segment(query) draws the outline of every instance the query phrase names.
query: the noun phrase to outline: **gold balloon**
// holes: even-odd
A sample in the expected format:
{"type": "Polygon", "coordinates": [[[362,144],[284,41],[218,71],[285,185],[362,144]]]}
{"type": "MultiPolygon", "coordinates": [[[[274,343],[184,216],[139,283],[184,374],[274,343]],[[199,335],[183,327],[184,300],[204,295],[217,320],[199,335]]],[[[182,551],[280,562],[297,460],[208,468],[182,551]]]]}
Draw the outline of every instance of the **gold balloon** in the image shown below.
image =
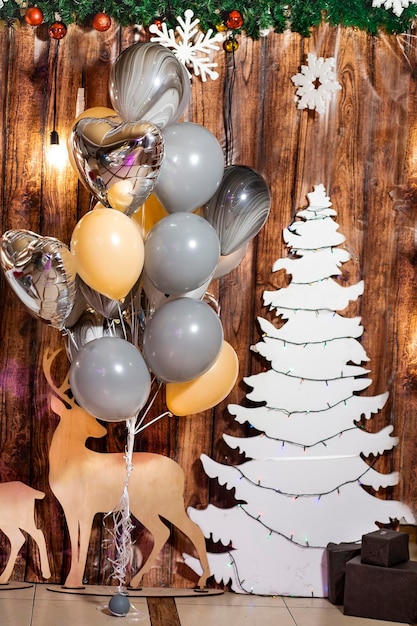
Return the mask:
{"type": "Polygon", "coordinates": [[[129,179],[124,180],[119,180],[108,188],[107,195],[107,201],[110,207],[123,213],[129,214],[129,207],[131,206],[134,199],[134,193],[132,181],[129,179]]]}
{"type": "Polygon", "coordinates": [[[90,117],[99,118],[116,117],[119,122],[122,121],[117,112],[112,109],[108,107],[101,106],[97,106],[85,110],[79,115],[76,118],[73,123],[74,125],[81,119],[90,117]]]}
{"type": "Polygon", "coordinates": [[[248,247],[248,242],[228,255],[220,256],[219,262],[215,272],[213,276],[213,280],[219,279],[225,276],[238,267],[241,262],[246,254],[248,247]]]}
{"type": "Polygon", "coordinates": [[[149,232],[155,224],[165,217],[167,217],[169,214],[154,194],[151,194],[140,208],[131,217],[131,218],[139,228],[144,239],[145,239],[149,232]]]}
{"type": "Polygon", "coordinates": [[[196,379],[186,382],[166,384],[166,405],[170,412],[177,416],[183,416],[195,414],[204,411],[213,407],[226,398],[232,389],[237,379],[239,366],[236,352],[228,342],[224,341],[217,359],[210,369],[196,379]]]}
{"type": "Polygon", "coordinates": [[[98,292],[114,300],[121,300],[127,295],[140,276],[144,261],[144,244],[139,230],[129,217],[118,211],[106,208],[96,208],[83,216],[77,224],[72,235],[70,247],[72,253],[75,257],[77,272],[87,285],[98,292]]]}

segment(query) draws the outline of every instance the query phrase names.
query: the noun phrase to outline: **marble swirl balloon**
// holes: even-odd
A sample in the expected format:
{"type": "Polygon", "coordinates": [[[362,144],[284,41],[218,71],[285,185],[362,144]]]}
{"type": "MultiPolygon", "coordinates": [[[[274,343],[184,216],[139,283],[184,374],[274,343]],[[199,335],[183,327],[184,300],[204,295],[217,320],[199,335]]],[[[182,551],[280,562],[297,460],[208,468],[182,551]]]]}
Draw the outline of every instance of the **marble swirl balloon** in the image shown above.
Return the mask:
{"type": "Polygon", "coordinates": [[[71,363],[80,349],[90,341],[103,337],[113,337],[126,338],[124,333],[125,331],[129,342],[131,338],[128,325],[124,324],[123,329],[121,324],[114,324],[111,320],[107,319],[98,312],[88,308],[81,315],[75,324],[70,328],[66,328],[65,341],[65,345],[68,358],[71,363]]]}
{"type": "Polygon", "coordinates": [[[55,238],[49,237],[43,237],[29,230],[11,230],[4,233],[1,239],[1,265],[6,279],[13,290],[32,315],[47,322],[52,326],[61,329],[65,326],[65,322],[72,310],[76,296],[76,275],[74,259],[67,246],[55,238]]]}
{"type": "Polygon", "coordinates": [[[205,205],[203,209],[204,216],[217,232],[220,242],[222,256],[229,255],[249,241],[259,232],[266,221],[270,211],[270,193],[264,178],[256,171],[246,166],[240,165],[233,165],[225,168],[222,181],[217,191],[205,205]]]}
{"type": "Polygon", "coordinates": [[[79,284],[79,288],[85,300],[97,313],[101,314],[104,318],[111,319],[119,318],[123,311],[128,305],[129,298],[125,298],[125,301],[123,302],[109,298],[88,286],[81,278],[79,284]]]}
{"type": "Polygon", "coordinates": [[[148,121],[122,122],[116,117],[98,118],[87,117],[79,120],[73,127],[69,142],[69,149],[80,180],[93,195],[106,207],[116,209],[130,216],[140,207],[152,192],[157,180],[164,153],[162,133],[158,127],[148,121]]]}
{"type": "Polygon", "coordinates": [[[109,80],[109,93],[113,108],[124,121],[147,120],[162,128],[177,121],[186,107],[190,94],[190,80],[184,66],[170,50],[157,43],[141,42],[134,44],[122,52],[116,60],[111,69],[109,80]]]}

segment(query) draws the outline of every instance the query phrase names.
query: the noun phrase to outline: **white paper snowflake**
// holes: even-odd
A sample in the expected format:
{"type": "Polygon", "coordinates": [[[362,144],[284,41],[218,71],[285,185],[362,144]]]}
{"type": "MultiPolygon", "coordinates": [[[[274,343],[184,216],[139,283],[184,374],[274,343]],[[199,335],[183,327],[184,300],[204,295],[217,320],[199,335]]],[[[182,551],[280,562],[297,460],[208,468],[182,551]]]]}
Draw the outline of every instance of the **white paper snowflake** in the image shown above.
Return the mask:
{"type": "Polygon", "coordinates": [[[183,63],[191,77],[190,69],[205,82],[208,76],[213,80],[218,78],[218,73],[212,69],[217,67],[217,63],[210,62],[210,56],[212,52],[219,50],[219,46],[215,43],[223,40],[223,35],[219,33],[212,37],[213,30],[209,29],[205,34],[198,29],[197,25],[201,21],[197,18],[193,20],[194,13],[191,9],[187,9],[184,14],[185,20],[180,16],[177,17],[178,25],[175,30],[167,28],[166,24],[162,22],[161,31],[155,23],[149,27],[149,31],[157,36],[151,38],[150,42],[156,42],[172,50],[181,63],[183,63]]]}
{"type": "Polygon", "coordinates": [[[400,16],[405,8],[407,8],[411,4],[417,4],[417,0],[373,0],[372,6],[378,8],[382,6],[387,10],[391,9],[395,15],[400,16]]]}
{"type": "Polygon", "coordinates": [[[298,109],[316,109],[319,114],[325,113],[325,103],[331,99],[333,93],[339,91],[341,87],[337,80],[335,70],[336,60],[332,57],[325,59],[322,57],[317,58],[316,54],[308,53],[307,60],[308,65],[301,65],[301,72],[291,77],[291,79],[298,88],[295,95],[300,96],[298,103],[298,109]]]}

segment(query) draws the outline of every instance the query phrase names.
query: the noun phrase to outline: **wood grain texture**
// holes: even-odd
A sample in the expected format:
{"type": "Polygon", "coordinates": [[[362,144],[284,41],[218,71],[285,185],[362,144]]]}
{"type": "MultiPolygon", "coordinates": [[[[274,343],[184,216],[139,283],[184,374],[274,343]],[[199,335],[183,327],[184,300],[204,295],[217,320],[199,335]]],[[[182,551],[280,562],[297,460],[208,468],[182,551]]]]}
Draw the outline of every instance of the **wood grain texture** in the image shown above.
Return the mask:
{"type": "Polygon", "coordinates": [[[174,599],[172,598],[147,598],[149,614],[152,626],[165,626],[169,624],[171,626],[180,626],[180,622],[174,599]]]}
{"type": "MultiPolygon", "coordinates": [[[[372,431],[391,423],[400,442],[393,454],[377,460],[380,471],[401,470],[402,480],[389,494],[417,509],[416,451],[417,369],[417,312],[415,235],[417,196],[417,127],[416,48],[413,36],[372,37],[359,31],[322,25],[307,40],[294,33],[272,34],[255,42],[239,35],[239,49],[232,56],[220,51],[215,57],[220,75],[217,81],[193,80],[190,102],[181,120],[202,124],[216,135],[230,163],[252,166],[266,178],[271,194],[271,214],[265,227],[251,243],[240,266],[208,289],[220,305],[225,338],[237,351],[240,369],[237,383],[227,399],[214,408],[196,416],[164,418],[138,436],[135,450],[169,455],[182,466],[186,475],[185,505],[203,509],[211,502],[228,507],[234,497],[205,476],[199,456],[204,453],[223,463],[239,461],[240,455],[226,446],[222,434],[248,436],[250,427],[238,425],[227,410],[228,403],[247,404],[244,377],[268,367],[249,347],[261,339],[257,316],[281,323],[262,304],[262,291],[276,289],[289,281],[283,273],[271,273],[274,261],[288,254],[282,240],[282,229],[291,223],[297,210],[308,203],[306,196],[316,184],[324,183],[337,214],[336,220],[352,258],[343,268],[343,285],[365,280],[365,294],[342,314],[361,316],[364,329],[362,341],[369,357],[372,383],[367,395],[389,391],[388,404],[367,426],[372,431]],[[308,52],[337,58],[337,77],[342,86],[323,115],[297,109],[292,76],[299,72],[308,52]]],[[[57,62],[57,127],[63,142],[69,136],[75,117],[79,88],[84,90],[85,107],[111,106],[108,84],[111,66],[118,54],[130,44],[147,38],[140,27],[121,28],[115,25],[105,34],[72,25],[61,44],[50,40],[43,29],[0,29],[0,122],[1,230],[25,228],[68,242],[76,222],[93,204],[69,165],[58,175],[45,158],[53,121],[54,67],[57,62]]],[[[49,391],[40,366],[44,348],[64,346],[60,333],[30,316],[0,275],[0,482],[19,480],[47,494],[36,505],[37,524],[45,534],[52,574],[50,583],[63,583],[70,565],[68,534],[62,509],[49,488],[47,455],[57,421],[49,406],[49,391]]],[[[143,578],[145,587],[194,587],[197,577],[182,563],[182,553],[192,551],[192,545],[175,529],[151,572],[143,578]]],[[[95,517],[84,579],[90,584],[113,584],[102,514],[95,517]]],[[[12,577],[17,580],[41,581],[39,552],[30,538],[19,556],[12,577]]],[[[124,450],[126,432],[123,424],[107,424],[108,436],[87,443],[95,451],[114,452],[124,450]]],[[[140,524],[133,533],[135,568],[151,552],[153,539],[140,524]]],[[[149,419],[166,411],[163,387],[152,406],[149,419]]],[[[0,571],[7,562],[8,541],[0,534],[0,571]]],[[[62,380],[69,365],[63,352],[55,374],[62,380]]],[[[152,609],[165,624],[161,611],[170,610],[160,604],[152,609]]]]}

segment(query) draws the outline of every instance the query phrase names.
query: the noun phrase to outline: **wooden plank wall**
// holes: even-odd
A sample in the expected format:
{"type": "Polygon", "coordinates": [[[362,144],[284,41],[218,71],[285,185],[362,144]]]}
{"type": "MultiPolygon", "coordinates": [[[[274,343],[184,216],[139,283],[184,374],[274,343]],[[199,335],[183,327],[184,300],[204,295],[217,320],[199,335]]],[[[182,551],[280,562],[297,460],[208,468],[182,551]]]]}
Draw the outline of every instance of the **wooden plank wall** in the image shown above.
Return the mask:
{"type": "MultiPolygon", "coordinates": [[[[325,184],[353,259],[343,267],[346,285],[365,279],[365,294],[344,313],[361,316],[365,330],[362,342],[370,359],[372,384],[367,393],[391,392],[386,407],[367,426],[374,431],[393,423],[399,442],[394,454],[377,462],[380,470],[400,469],[401,483],[388,494],[417,509],[416,455],[417,419],[417,313],[415,231],[416,219],[417,117],[415,36],[372,37],[353,29],[331,28],[323,24],[307,39],[293,33],[274,34],[255,42],[239,35],[240,46],[234,56],[221,52],[216,56],[221,78],[203,83],[194,78],[190,105],[183,119],[204,125],[214,133],[225,148],[224,109],[225,93],[231,93],[232,146],[228,154],[231,163],[253,166],[264,175],[271,189],[272,209],[268,224],[251,244],[242,265],[209,288],[219,301],[225,337],[237,351],[240,364],[239,380],[228,399],[214,409],[190,418],[166,418],[144,432],[135,447],[173,456],[187,472],[186,505],[205,508],[209,501],[226,506],[231,497],[207,479],[198,460],[202,452],[226,463],[237,458],[222,441],[222,433],[246,434],[227,412],[227,402],[243,403],[248,390],[241,379],[266,367],[248,347],[260,338],[256,317],[269,315],[262,307],[262,291],[284,285],[285,277],[271,274],[273,261],[287,254],[280,235],[315,184],[325,184]],[[299,71],[309,52],[337,58],[338,79],[343,88],[329,105],[325,115],[297,109],[291,76],[299,71]]],[[[90,199],[69,166],[58,175],[45,158],[53,114],[53,71],[58,43],[49,39],[44,28],[5,28],[0,29],[0,130],[1,230],[25,228],[68,242],[77,220],[90,208],[90,199]]],[[[21,480],[46,493],[45,499],[37,502],[37,522],[46,536],[54,583],[63,581],[69,567],[69,546],[63,514],[48,485],[48,449],[57,420],[48,405],[48,388],[40,368],[44,347],[64,345],[59,332],[30,317],[1,276],[0,281],[0,481],[21,480]]],[[[122,49],[145,34],[137,29],[114,27],[104,35],[72,26],[58,50],[57,125],[61,138],[67,136],[75,116],[78,88],[85,88],[86,107],[109,106],[108,77],[111,64],[122,49]]],[[[194,586],[196,578],[181,562],[181,553],[191,548],[176,530],[154,568],[144,581],[145,586],[194,586]]],[[[102,543],[104,536],[101,516],[96,516],[85,577],[90,584],[109,584],[110,569],[102,543]]],[[[12,578],[40,581],[39,555],[30,537],[20,553],[12,578]]],[[[92,447],[103,452],[124,450],[125,434],[122,424],[110,424],[105,440],[91,442],[92,447]]],[[[136,549],[146,556],[152,542],[142,527],[135,531],[136,549]]],[[[0,571],[5,565],[9,542],[1,534],[0,571]]],[[[63,375],[69,364],[62,357],[59,375],[63,375]]],[[[155,415],[163,410],[163,398],[153,409],[155,415]]]]}

